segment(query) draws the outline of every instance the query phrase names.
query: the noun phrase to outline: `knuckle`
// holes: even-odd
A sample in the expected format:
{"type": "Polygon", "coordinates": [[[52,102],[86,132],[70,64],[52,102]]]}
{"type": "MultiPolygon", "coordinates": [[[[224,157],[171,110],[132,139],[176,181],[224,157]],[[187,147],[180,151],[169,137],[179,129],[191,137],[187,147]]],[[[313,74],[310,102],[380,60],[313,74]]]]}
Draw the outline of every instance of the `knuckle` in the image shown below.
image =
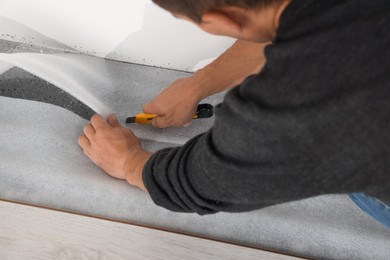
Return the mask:
{"type": "Polygon", "coordinates": [[[106,132],[105,129],[99,129],[99,131],[96,131],[96,137],[97,139],[101,139],[101,138],[106,136],[106,132]]]}

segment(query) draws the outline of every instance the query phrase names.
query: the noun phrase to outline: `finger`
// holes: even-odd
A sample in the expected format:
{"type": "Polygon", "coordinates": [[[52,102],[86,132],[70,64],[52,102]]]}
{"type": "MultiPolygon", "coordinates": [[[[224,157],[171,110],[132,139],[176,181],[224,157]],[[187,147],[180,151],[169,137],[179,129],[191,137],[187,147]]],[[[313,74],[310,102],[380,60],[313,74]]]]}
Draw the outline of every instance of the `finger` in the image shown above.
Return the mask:
{"type": "Polygon", "coordinates": [[[78,140],[78,144],[80,145],[83,150],[85,150],[89,148],[90,146],[90,142],[88,138],[84,135],[80,136],[78,140]]]}
{"type": "Polygon", "coordinates": [[[144,113],[151,114],[164,115],[163,110],[162,112],[160,108],[159,110],[159,107],[155,104],[157,103],[153,101],[149,101],[151,102],[146,103],[143,108],[144,113]]]}
{"type": "Polygon", "coordinates": [[[89,124],[85,126],[83,130],[84,134],[88,139],[92,139],[96,132],[92,125],[90,124],[89,124]]]}
{"type": "Polygon", "coordinates": [[[121,126],[121,125],[118,120],[115,114],[110,114],[107,121],[108,121],[108,122],[112,127],[116,127],[121,126]]]}
{"type": "Polygon", "coordinates": [[[110,127],[110,126],[106,120],[101,116],[98,114],[96,114],[92,116],[91,121],[92,126],[96,129],[99,128],[105,128],[110,127]]]}
{"type": "Polygon", "coordinates": [[[187,127],[191,126],[192,122],[193,121],[191,121],[187,122],[187,123],[183,125],[183,127],[187,127]]]}
{"type": "Polygon", "coordinates": [[[90,158],[91,157],[90,153],[86,150],[83,150],[84,154],[88,157],[90,158]]]}
{"type": "Polygon", "coordinates": [[[143,108],[144,113],[151,114],[155,113],[156,111],[152,102],[149,102],[145,104],[143,108]]]}
{"type": "Polygon", "coordinates": [[[83,150],[84,153],[93,163],[97,165],[97,163],[93,158],[88,150],[83,150]]]}
{"type": "Polygon", "coordinates": [[[170,124],[170,123],[166,118],[159,116],[157,117],[156,117],[151,121],[153,122],[151,122],[154,127],[159,128],[167,128],[170,124]]]}

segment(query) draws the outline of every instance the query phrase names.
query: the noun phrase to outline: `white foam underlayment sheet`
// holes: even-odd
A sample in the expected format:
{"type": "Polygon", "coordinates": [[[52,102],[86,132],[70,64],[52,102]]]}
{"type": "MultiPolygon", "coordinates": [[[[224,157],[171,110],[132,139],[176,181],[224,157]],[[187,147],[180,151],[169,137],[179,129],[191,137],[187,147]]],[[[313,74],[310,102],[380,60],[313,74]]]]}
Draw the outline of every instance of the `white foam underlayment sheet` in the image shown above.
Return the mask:
{"type": "MultiPolygon", "coordinates": [[[[110,177],[86,158],[76,142],[87,121],[73,113],[60,107],[40,102],[0,97],[0,198],[60,209],[68,210],[156,227],[253,246],[283,251],[321,259],[387,259],[390,254],[390,231],[363,212],[344,195],[335,195],[323,196],[280,205],[245,213],[221,213],[202,217],[195,214],[174,213],[154,205],[147,193],[129,185],[125,182],[110,177]]],[[[121,118],[140,111],[143,103],[150,99],[177,77],[188,74],[120,63],[102,59],[73,55],[18,54],[8,55],[0,54],[0,67],[6,69],[5,62],[10,66],[18,66],[62,88],[102,113],[117,112],[121,118]]],[[[211,127],[212,121],[203,120],[186,129],[157,130],[147,126],[132,126],[136,133],[142,137],[145,149],[152,151],[168,146],[181,144],[193,136],[211,127]]],[[[218,96],[207,101],[216,104],[222,99],[218,96]]]]}
{"type": "MultiPolygon", "coordinates": [[[[126,117],[142,112],[143,105],[157,95],[165,87],[171,84],[176,77],[187,77],[191,74],[143,66],[136,66],[121,62],[116,62],[94,57],[77,54],[52,54],[24,53],[8,54],[0,53],[0,72],[4,71],[13,66],[19,67],[47,81],[69,93],[98,113],[107,116],[111,113],[116,113],[120,121],[124,122],[126,117]]],[[[136,125],[131,128],[142,139],[179,144],[185,143],[190,137],[205,131],[212,126],[213,120],[202,120],[201,124],[196,121],[190,129],[170,129],[162,130],[136,125]]],[[[204,101],[215,105],[222,100],[222,95],[217,95],[204,101]]]]}

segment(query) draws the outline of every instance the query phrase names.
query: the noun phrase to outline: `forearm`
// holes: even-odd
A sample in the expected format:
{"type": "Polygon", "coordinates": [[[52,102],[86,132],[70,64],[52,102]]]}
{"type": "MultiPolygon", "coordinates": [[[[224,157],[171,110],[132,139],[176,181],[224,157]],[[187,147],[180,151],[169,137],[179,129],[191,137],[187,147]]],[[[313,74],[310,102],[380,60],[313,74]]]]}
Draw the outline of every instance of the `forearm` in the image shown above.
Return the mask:
{"type": "Polygon", "coordinates": [[[209,65],[202,69],[197,71],[192,77],[196,83],[198,94],[199,92],[202,98],[227,90],[241,83],[248,75],[259,73],[265,63],[264,48],[271,43],[255,43],[238,40],[224,53],[209,65]]]}

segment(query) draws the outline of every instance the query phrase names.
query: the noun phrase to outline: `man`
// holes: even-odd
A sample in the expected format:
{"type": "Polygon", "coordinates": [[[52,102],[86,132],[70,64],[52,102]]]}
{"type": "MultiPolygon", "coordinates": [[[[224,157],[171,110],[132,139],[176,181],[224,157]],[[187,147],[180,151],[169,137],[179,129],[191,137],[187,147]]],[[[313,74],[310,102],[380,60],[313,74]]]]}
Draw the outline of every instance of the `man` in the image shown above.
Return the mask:
{"type": "Polygon", "coordinates": [[[139,141],[130,130],[121,126],[113,114],[106,120],[96,114],[78,141],[88,157],[113,177],[126,180],[148,192],[156,204],[175,211],[205,214],[221,211],[237,212],[257,209],[276,204],[324,194],[347,193],[362,207],[390,227],[390,207],[369,195],[390,203],[390,50],[389,46],[390,38],[390,3],[386,0],[369,1],[359,0],[200,0],[154,0],[157,4],[169,11],[176,17],[190,21],[209,33],[234,37],[239,40],[214,62],[187,79],[179,79],[143,108],[145,112],[160,115],[152,121],[157,128],[188,125],[199,101],[209,95],[229,89],[222,104],[216,108],[216,123],[209,131],[192,139],[182,147],[167,149],[151,154],[142,149],[139,141]],[[381,212],[373,211],[384,208],[381,212]]]}

